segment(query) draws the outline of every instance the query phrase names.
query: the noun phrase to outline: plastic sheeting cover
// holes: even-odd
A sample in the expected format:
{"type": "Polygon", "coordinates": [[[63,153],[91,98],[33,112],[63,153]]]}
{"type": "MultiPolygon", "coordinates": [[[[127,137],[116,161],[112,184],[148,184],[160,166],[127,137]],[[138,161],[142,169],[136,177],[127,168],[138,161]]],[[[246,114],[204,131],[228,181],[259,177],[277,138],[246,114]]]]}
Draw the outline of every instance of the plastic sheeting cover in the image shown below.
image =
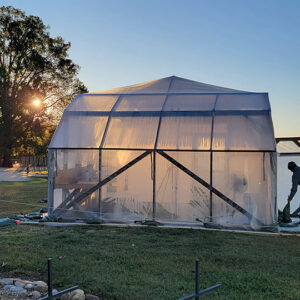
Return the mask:
{"type": "MultiPolygon", "coordinates": [[[[270,193],[274,190],[271,175],[274,171],[271,165],[270,153],[220,153],[213,153],[213,183],[214,187],[245,209],[255,217],[265,224],[271,224],[276,221],[275,206],[275,195],[270,193]]],[[[213,215],[214,221],[223,225],[230,225],[234,224],[256,226],[254,219],[250,221],[247,217],[236,210],[221,199],[214,195],[213,206],[213,215]]]]}
{"type": "Polygon", "coordinates": [[[55,173],[54,197],[53,206],[55,215],[71,218],[81,217],[86,219],[90,218],[94,215],[99,213],[99,206],[98,191],[92,194],[79,204],[75,202],[71,207],[67,209],[63,206],[57,209],[70,194],[76,190],[82,191],[90,188],[99,182],[99,150],[56,150],[55,173]]]}
{"type": "Polygon", "coordinates": [[[233,115],[227,114],[229,115],[216,115],[214,120],[213,139],[213,150],[266,150],[273,151],[276,149],[272,122],[269,115],[261,114],[256,115],[254,114],[245,114],[233,115]]]}
{"type": "MultiPolygon", "coordinates": [[[[209,218],[210,207],[209,190],[193,179],[164,158],[158,154],[157,157],[157,170],[156,201],[156,216],[158,220],[170,222],[198,223],[197,219],[203,221],[207,221],[209,218]]],[[[174,152],[168,151],[167,154],[208,182],[209,182],[210,156],[209,152],[174,152]]]]}
{"type": "Polygon", "coordinates": [[[172,76],[172,81],[170,85],[169,92],[174,93],[186,92],[193,93],[205,92],[207,93],[224,92],[222,93],[231,92],[243,92],[241,91],[240,91],[223,87],[217,86],[212,85],[199,82],[178,77],[174,76],[172,76]]]}
{"type": "MultiPolygon", "coordinates": [[[[213,153],[212,170],[214,187],[245,209],[257,219],[266,224],[271,224],[276,221],[276,214],[275,179],[276,167],[273,160],[274,153],[236,153],[221,152],[213,153]]],[[[153,206],[153,155],[149,155],[102,187],[99,192],[93,193],[78,205],[74,204],[63,213],[64,218],[85,218],[101,215],[104,219],[130,221],[152,218],[153,206]]],[[[210,204],[209,189],[205,187],[157,153],[156,158],[156,200],[155,204],[156,218],[162,222],[189,223],[196,223],[210,220],[210,204]]],[[[90,188],[99,182],[100,174],[102,179],[124,166],[130,161],[141,154],[141,151],[118,150],[102,150],[54,150],[57,158],[51,164],[55,164],[54,209],[55,215],[61,211],[56,209],[70,194],[78,189],[82,191],[90,188]],[[99,170],[99,161],[101,161],[101,167],[99,170]]],[[[236,226],[248,228],[258,228],[255,219],[250,219],[213,194],[212,209],[212,220],[217,223],[228,226],[236,226]]],[[[185,152],[167,151],[166,153],[204,180],[210,183],[210,152],[185,152]]],[[[50,165],[51,170],[54,165],[50,165]]]]}
{"type": "Polygon", "coordinates": [[[111,94],[123,94],[146,93],[182,93],[214,93],[218,92],[225,93],[229,93],[236,92],[243,93],[243,91],[237,90],[216,86],[182,78],[175,76],[171,76],[155,80],[118,88],[101,91],[96,93],[111,94]]]}
{"type": "Polygon", "coordinates": [[[213,132],[213,150],[275,150],[274,136],[268,97],[266,93],[251,93],[219,87],[172,76],[153,81],[103,92],[103,94],[83,94],[74,99],[67,109],[67,113],[78,112],[80,115],[72,116],[65,113],[52,140],[50,148],[72,148],[99,147],[109,114],[111,118],[104,142],[104,148],[139,149],[152,149],[159,134],[158,148],[185,150],[210,150],[211,132],[213,132]],[[209,114],[214,114],[215,109],[214,129],[209,117],[203,117],[203,111],[209,114]],[[160,116],[162,116],[160,130],[156,131],[160,116]],[[104,95],[105,92],[111,94],[104,95]]]}
{"type": "Polygon", "coordinates": [[[97,183],[99,178],[99,150],[57,150],[56,163],[56,168],[55,187],[63,187],[68,186],[69,188],[74,187],[81,184],[92,185],[97,183]]]}
{"type": "Polygon", "coordinates": [[[190,94],[192,95],[169,95],[165,106],[164,111],[212,111],[214,108],[215,103],[216,99],[216,95],[196,95],[190,94]]]}
{"type": "Polygon", "coordinates": [[[157,149],[172,149],[195,150],[210,150],[212,117],[210,116],[190,116],[188,117],[162,117],[161,126],[159,134],[157,149]]]}
{"type": "Polygon", "coordinates": [[[165,95],[123,95],[116,109],[116,111],[159,111],[161,110],[166,97],[165,95]]]}
{"type": "MultiPolygon", "coordinates": [[[[105,185],[101,189],[101,196],[100,215],[103,219],[123,221],[131,221],[148,219],[152,219],[153,204],[152,199],[151,156],[149,155],[143,159],[105,185]]],[[[107,154],[102,156],[103,168],[109,171],[106,174],[122,167],[130,160],[137,156],[139,151],[102,150],[107,154]],[[111,158],[118,158],[121,160],[113,161],[111,158]],[[109,152],[112,152],[110,157],[109,152]]]]}
{"type": "Polygon", "coordinates": [[[64,114],[60,123],[51,142],[50,148],[94,148],[99,147],[101,142],[107,121],[109,117],[101,116],[94,116],[76,115],[72,115],[67,113],[64,114]]]}
{"type": "Polygon", "coordinates": [[[112,117],[108,128],[107,135],[105,139],[104,148],[116,148],[139,149],[139,148],[146,149],[153,149],[155,141],[159,119],[158,117],[112,117]]]}
{"type": "Polygon", "coordinates": [[[143,153],[145,151],[141,151],[133,150],[135,151],[119,150],[108,150],[102,149],[101,151],[100,149],[101,161],[101,178],[103,179],[112,174],[143,153]]]}
{"type": "Polygon", "coordinates": [[[70,111],[110,111],[118,98],[118,96],[105,96],[89,94],[82,94],[75,98],[68,107],[67,110],[70,111]]]}
{"type": "Polygon", "coordinates": [[[222,110],[220,111],[227,110],[262,110],[270,110],[270,106],[267,94],[258,94],[252,93],[254,94],[239,94],[223,95],[219,95],[218,98],[216,105],[216,109],[217,111],[222,110]]]}
{"type": "Polygon", "coordinates": [[[132,85],[123,87],[106,90],[101,91],[95,93],[114,94],[124,94],[145,93],[167,93],[170,85],[171,79],[171,77],[167,77],[165,78],[159,79],[132,85]]]}

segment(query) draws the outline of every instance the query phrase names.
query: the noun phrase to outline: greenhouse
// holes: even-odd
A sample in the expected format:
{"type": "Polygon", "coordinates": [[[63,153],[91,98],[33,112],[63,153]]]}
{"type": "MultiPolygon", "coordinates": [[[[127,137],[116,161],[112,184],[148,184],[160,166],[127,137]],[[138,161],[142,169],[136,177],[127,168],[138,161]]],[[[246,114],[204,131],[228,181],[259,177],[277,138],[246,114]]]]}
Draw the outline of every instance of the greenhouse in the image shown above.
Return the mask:
{"type": "Polygon", "coordinates": [[[255,93],[229,89],[173,76],[148,82],[95,93],[79,94],[65,110],[49,147],[49,174],[48,205],[49,215],[68,220],[98,218],[107,222],[130,223],[147,220],[155,220],[166,225],[201,225],[210,222],[235,228],[255,229],[271,225],[277,220],[276,183],[276,149],[268,93],[255,93]]]}

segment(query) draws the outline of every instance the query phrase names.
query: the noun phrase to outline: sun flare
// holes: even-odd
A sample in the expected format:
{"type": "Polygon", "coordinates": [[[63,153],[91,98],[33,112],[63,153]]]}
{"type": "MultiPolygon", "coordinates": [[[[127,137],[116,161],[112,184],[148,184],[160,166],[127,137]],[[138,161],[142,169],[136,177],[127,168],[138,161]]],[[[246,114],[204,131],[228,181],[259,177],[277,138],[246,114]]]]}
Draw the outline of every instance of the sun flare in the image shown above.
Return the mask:
{"type": "Polygon", "coordinates": [[[41,102],[39,99],[37,99],[33,101],[33,103],[36,107],[40,106],[41,102]]]}

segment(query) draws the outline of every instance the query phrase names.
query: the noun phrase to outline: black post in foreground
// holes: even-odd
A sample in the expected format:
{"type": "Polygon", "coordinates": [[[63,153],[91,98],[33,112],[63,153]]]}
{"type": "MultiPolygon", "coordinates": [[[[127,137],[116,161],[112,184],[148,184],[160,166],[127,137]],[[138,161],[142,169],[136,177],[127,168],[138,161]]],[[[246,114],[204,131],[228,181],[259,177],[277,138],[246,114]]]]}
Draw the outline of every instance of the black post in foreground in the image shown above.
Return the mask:
{"type": "Polygon", "coordinates": [[[221,284],[217,284],[208,288],[201,290],[199,290],[199,259],[196,259],[195,285],[195,293],[181,298],[178,300],[187,300],[192,299],[199,300],[200,296],[204,294],[212,291],[216,289],[221,287],[221,284]]]}
{"type": "Polygon", "coordinates": [[[52,281],[52,258],[48,258],[48,299],[51,300],[53,299],[52,294],[53,290],[52,281]]]}
{"type": "Polygon", "coordinates": [[[199,259],[196,259],[196,264],[195,268],[196,266],[195,273],[195,295],[196,295],[195,299],[198,300],[199,300],[199,296],[197,296],[199,292],[199,259]]]}
{"type": "Polygon", "coordinates": [[[53,284],[52,265],[52,259],[50,258],[48,258],[48,295],[44,297],[40,298],[40,300],[53,300],[65,294],[74,290],[78,289],[80,287],[77,285],[59,292],[54,295],[53,294],[53,284]]]}

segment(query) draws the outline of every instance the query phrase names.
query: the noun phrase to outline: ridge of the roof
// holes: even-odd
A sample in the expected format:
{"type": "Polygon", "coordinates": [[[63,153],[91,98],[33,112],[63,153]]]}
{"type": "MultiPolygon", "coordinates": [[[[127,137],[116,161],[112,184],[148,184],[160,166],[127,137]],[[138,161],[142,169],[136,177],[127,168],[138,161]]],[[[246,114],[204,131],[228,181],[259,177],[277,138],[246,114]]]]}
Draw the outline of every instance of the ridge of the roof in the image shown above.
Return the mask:
{"type": "Polygon", "coordinates": [[[95,92],[89,94],[141,94],[172,93],[216,93],[220,92],[229,93],[249,93],[249,92],[227,88],[204,83],[191,80],[179,77],[174,75],[162,78],[127,86],[95,92]],[[173,83],[170,85],[171,81],[173,83]]]}

